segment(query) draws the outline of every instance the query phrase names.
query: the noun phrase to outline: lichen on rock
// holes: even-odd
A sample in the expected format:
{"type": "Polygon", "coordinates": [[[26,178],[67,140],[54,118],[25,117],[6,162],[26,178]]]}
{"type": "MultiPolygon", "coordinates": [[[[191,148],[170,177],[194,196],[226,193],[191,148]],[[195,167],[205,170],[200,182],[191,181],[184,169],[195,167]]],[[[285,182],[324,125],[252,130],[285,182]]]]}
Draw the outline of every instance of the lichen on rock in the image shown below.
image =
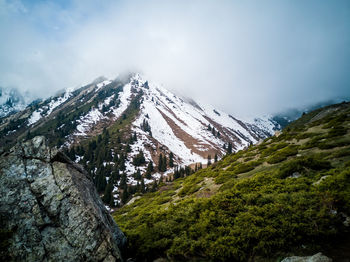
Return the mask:
{"type": "Polygon", "coordinates": [[[80,166],[71,161],[62,153],[49,148],[44,137],[40,136],[21,144],[18,144],[8,152],[2,152],[0,158],[0,220],[1,231],[6,232],[6,249],[0,250],[0,258],[4,258],[17,261],[122,261],[120,250],[126,242],[126,238],[107,211],[99,197],[93,184],[87,172],[80,166]]]}

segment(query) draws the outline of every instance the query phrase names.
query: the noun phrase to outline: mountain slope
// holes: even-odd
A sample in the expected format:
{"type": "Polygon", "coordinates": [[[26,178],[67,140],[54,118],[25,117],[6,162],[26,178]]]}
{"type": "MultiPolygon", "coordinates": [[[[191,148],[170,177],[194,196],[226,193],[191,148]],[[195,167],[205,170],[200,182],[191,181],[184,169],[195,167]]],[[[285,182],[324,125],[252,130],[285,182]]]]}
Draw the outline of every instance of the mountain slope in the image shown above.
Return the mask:
{"type": "Polygon", "coordinates": [[[177,96],[155,83],[149,82],[138,74],[111,80],[103,78],[97,79],[92,83],[77,90],[67,90],[59,96],[50,98],[41,102],[34,103],[22,111],[2,119],[0,125],[1,143],[9,147],[16,141],[20,139],[28,139],[37,135],[44,135],[48,138],[51,145],[56,145],[66,152],[74,161],[82,163],[93,177],[100,193],[110,195],[109,191],[105,192],[108,184],[114,184],[108,187],[112,188],[114,203],[120,203],[122,192],[127,191],[140,190],[141,184],[149,184],[163,175],[168,176],[178,167],[197,163],[206,164],[209,158],[221,158],[228,150],[236,151],[267,137],[272,135],[279,126],[275,122],[258,118],[249,123],[240,120],[210,106],[202,104],[177,96]],[[138,189],[128,189],[126,185],[138,186],[138,189]],[[159,167],[161,161],[165,166],[159,167]],[[125,189],[120,190],[121,185],[125,189]]]}
{"type": "Polygon", "coordinates": [[[260,144],[227,156],[210,167],[171,182],[162,183],[158,186],[159,190],[134,199],[115,213],[114,217],[129,239],[129,255],[139,260],[165,257],[175,260],[248,261],[275,261],[281,257],[295,254],[308,255],[321,251],[336,260],[349,258],[350,230],[350,103],[342,103],[311,112],[290,125],[279,135],[267,139],[260,144]]]}
{"type": "Polygon", "coordinates": [[[30,95],[27,93],[23,95],[16,89],[14,88],[6,88],[0,87],[0,118],[6,117],[8,115],[22,110],[29,104],[32,99],[30,95]]]}

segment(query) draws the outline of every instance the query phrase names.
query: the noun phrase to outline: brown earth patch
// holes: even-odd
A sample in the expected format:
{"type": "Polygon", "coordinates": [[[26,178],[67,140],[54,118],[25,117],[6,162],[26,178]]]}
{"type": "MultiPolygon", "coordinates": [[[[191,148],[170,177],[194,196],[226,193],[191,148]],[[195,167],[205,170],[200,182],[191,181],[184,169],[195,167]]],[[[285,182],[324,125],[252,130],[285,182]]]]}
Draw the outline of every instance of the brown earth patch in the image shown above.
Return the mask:
{"type": "Polygon", "coordinates": [[[174,133],[176,137],[183,141],[187,148],[188,148],[193,152],[205,158],[209,155],[213,156],[211,157],[213,158],[216,152],[217,153],[219,152],[216,148],[202,143],[187,133],[182,129],[170,118],[166,115],[160,110],[158,108],[158,110],[171,128],[174,133]],[[198,150],[195,146],[203,146],[206,150],[207,151],[202,151],[198,150]]]}
{"type": "Polygon", "coordinates": [[[238,149],[237,148],[235,145],[235,143],[240,144],[242,144],[241,143],[236,134],[229,129],[217,123],[208,117],[207,116],[203,116],[216,130],[220,132],[221,139],[225,141],[226,143],[231,142],[234,149],[238,149]]]}

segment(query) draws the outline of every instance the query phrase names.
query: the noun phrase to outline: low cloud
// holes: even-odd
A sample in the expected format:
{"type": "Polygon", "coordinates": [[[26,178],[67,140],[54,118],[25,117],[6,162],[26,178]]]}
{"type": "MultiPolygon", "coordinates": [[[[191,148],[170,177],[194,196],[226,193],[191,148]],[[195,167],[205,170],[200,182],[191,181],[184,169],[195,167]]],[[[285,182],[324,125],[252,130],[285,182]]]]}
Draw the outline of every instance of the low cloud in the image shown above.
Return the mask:
{"type": "Polygon", "coordinates": [[[15,86],[22,90],[29,90],[40,96],[49,96],[63,88],[85,84],[101,75],[112,77],[127,71],[140,71],[151,79],[180,94],[210,103],[235,115],[259,115],[281,111],[287,108],[300,107],[325,100],[350,97],[350,1],[212,1],[208,0],[200,1],[63,1],[59,4],[54,1],[11,1],[0,0],[0,33],[2,37],[0,44],[0,86],[15,86]]]}

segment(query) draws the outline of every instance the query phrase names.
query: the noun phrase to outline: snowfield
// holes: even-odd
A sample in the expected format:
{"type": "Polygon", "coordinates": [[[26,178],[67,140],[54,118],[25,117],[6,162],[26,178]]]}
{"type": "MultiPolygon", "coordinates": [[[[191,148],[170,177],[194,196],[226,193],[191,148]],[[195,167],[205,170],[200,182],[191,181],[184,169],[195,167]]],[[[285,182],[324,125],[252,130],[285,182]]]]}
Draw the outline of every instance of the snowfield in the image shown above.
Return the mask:
{"type": "Polygon", "coordinates": [[[57,100],[53,99],[51,100],[49,104],[33,112],[31,116],[29,117],[28,122],[28,126],[32,125],[38,121],[43,117],[47,117],[48,116],[52,113],[54,109],[58,107],[69,99],[72,95],[73,90],[74,89],[71,88],[67,89],[63,95],[63,96],[57,98],[57,100]],[[44,113],[42,112],[47,111],[44,113]]]}
{"type": "Polygon", "coordinates": [[[129,83],[123,87],[123,91],[120,93],[119,94],[119,99],[120,103],[119,107],[113,109],[114,118],[116,119],[120,117],[122,114],[128,107],[130,103],[131,99],[131,84],[129,83]]]}

